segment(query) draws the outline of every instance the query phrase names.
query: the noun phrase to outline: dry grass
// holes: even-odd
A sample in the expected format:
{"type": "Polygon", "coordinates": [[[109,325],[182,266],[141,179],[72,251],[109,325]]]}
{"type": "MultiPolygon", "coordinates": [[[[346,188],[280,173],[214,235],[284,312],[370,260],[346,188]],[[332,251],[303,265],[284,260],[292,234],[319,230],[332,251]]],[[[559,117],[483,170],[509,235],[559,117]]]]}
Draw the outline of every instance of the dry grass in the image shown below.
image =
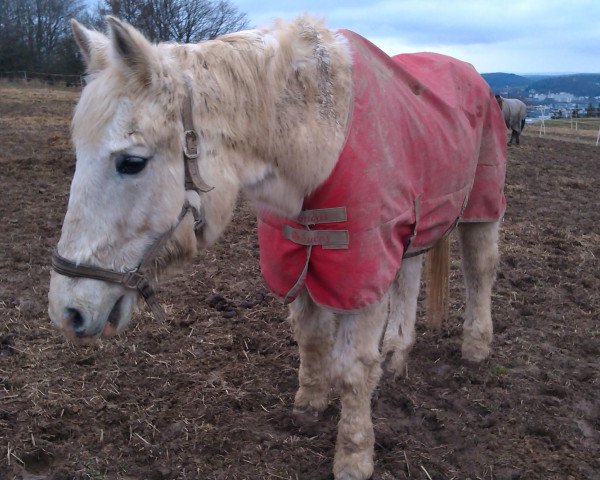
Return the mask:
{"type": "Polygon", "coordinates": [[[67,101],[74,104],[77,100],[80,94],[80,90],[70,89],[65,89],[10,82],[0,82],[0,91],[3,103],[10,103],[27,104],[43,102],[48,103],[54,101],[67,101]]]}
{"type": "Polygon", "coordinates": [[[82,87],[77,86],[66,86],[65,82],[57,82],[53,85],[47,82],[37,79],[30,79],[27,81],[15,79],[0,79],[0,88],[5,88],[9,87],[27,90],[38,90],[40,89],[48,91],[64,91],[68,92],[79,93],[82,87]]]}

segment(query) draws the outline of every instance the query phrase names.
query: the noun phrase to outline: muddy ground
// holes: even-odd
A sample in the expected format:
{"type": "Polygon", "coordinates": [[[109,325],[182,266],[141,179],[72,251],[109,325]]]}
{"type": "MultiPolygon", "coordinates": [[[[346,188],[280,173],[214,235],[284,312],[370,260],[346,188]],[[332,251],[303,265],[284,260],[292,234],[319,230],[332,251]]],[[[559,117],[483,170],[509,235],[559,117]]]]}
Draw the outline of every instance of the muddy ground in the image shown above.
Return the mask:
{"type": "MultiPolygon", "coordinates": [[[[282,305],[269,294],[259,274],[254,217],[243,201],[222,241],[159,290],[170,316],[169,322],[160,325],[143,313],[135,317],[135,326],[120,338],[94,347],[73,347],[51,327],[46,311],[50,253],[58,238],[75,161],[69,141],[69,120],[77,94],[65,91],[0,88],[0,479],[329,479],[339,407],[334,400],[321,425],[309,432],[295,427],[290,414],[297,383],[298,354],[282,305]]],[[[502,258],[492,304],[496,334],[490,359],[475,367],[460,360],[460,337],[464,298],[458,260],[452,263],[451,318],[440,333],[430,333],[420,324],[406,379],[383,378],[372,404],[377,446],[374,479],[600,479],[600,148],[526,136],[520,147],[509,149],[508,207],[502,232],[502,258]]]]}

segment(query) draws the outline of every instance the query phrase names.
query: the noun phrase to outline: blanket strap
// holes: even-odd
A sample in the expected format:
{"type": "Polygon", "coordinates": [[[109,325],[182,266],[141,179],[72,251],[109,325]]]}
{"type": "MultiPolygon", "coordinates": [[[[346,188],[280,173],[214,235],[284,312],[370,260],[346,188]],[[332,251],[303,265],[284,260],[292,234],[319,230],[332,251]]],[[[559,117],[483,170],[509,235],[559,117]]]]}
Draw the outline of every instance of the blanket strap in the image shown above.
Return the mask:
{"type": "Polygon", "coordinates": [[[349,234],[347,230],[305,230],[297,229],[288,225],[283,225],[283,236],[291,241],[300,245],[310,246],[319,245],[326,249],[347,249],[349,242],[349,234]]]}
{"type": "Polygon", "coordinates": [[[329,208],[306,210],[301,211],[296,220],[297,223],[303,225],[306,229],[300,229],[287,225],[283,226],[283,236],[289,240],[297,244],[306,246],[306,259],[303,270],[295,283],[285,297],[284,303],[288,304],[294,299],[305,284],[313,245],[320,245],[324,249],[347,249],[349,242],[349,232],[346,230],[310,230],[310,225],[343,222],[347,221],[347,214],[346,207],[337,207],[333,208],[329,208]]]}
{"type": "Polygon", "coordinates": [[[310,225],[328,223],[345,222],[347,219],[346,207],[336,207],[334,208],[329,208],[306,210],[301,211],[296,221],[304,226],[310,225]]]}

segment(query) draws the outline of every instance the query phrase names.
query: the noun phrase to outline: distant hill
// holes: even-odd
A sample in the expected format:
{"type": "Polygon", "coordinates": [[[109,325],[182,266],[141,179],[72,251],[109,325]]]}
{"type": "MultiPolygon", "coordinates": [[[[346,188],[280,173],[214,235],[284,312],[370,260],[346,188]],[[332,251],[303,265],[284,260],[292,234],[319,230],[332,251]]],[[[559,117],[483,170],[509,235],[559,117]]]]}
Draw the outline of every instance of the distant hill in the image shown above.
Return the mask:
{"type": "Polygon", "coordinates": [[[558,74],[553,75],[545,74],[529,74],[525,75],[521,75],[524,77],[530,80],[530,82],[534,82],[540,80],[552,77],[563,76],[567,75],[568,74],[564,74],[556,75],[558,74]]]}
{"type": "Polygon", "coordinates": [[[481,75],[495,92],[508,90],[512,94],[525,94],[531,91],[542,93],[546,93],[551,92],[555,93],[564,92],[572,94],[576,96],[584,96],[591,97],[600,96],[600,74],[546,75],[520,75],[499,72],[495,73],[486,73],[481,75]]]}
{"type": "Polygon", "coordinates": [[[529,85],[527,90],[534,90],[539,93],[554,92],[566,92],[578,96],[600,96],[600,74],[577,74],[572,75],[552,77],[548,77],[534,82],[529,85]]]}
{"type": "Polygon", "coordinates": [[[526,89],[532,81],[526,77],[514,74],[498,72],[496,73],[486,73],[481,75],[483,77],[494,91],[508,88],[511,89],[526,89]]]}

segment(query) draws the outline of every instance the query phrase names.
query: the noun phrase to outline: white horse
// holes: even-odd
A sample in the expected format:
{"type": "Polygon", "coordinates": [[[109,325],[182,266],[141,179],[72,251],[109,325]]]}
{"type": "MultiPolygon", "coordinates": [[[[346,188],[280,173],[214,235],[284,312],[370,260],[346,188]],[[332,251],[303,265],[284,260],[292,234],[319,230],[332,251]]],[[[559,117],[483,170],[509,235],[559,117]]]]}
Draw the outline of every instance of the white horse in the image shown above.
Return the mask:
{"type": "MultiPolygon", "coordinates": [[[[369,105],[358,106],[353,90],[363,87],[368,95],[379,87],[360,83],[355,45],[383,58],[383,54],[347,32],[333,32],[307,17],[269,29],[240,32],[195,45],[151,44],[132,27],[110,16],[108,36],[73,23],[74,34],[87,66],[88,79],[73,117],[73,140],[78,158],[62,233],[55,255],[49,295],[49,316],[71,338],[79,341],[111,336],[125,329],[139,296],[146,298],[156,315],[162,314],[150,288],[158,276],[193,257],[198,247],[215,243],[230,220],[240,190],[255,204],[263,222],[287,222],[287,238],[280,229],[265,233],[284,246],[300,246],[305,259],[312,251],[316,263],[362,254],[351,249],[364,232],[335,228],[365,218],[376,223],[378,233],[391,224],[371,213],[355,219],[353,210],[344,208],[306,210],[305,205],[328,181],[346,144],[350,122],[369,114],[369,105]],[[322,230],[311,230],[314,224],[324,225],[322,230]]],[[[413,196],[405,219],[410,231],[382,253],[370,252],[373,269],[368,274],[379,279],[378,272],[393,272],[375,285],[380,290],[350,301],[356,309],[335,308],[335,300],[323,307],[313,283],[316,269],[307,262],[291,297],[290,316],[300,352],[299,387],[292,412],[300,419],[316,419],[326,408],[331,387],[338,389],[342,405],[333,469],[336,479],[366,479],[372,475],[374,435],[369,401],[381,375],[381,360],[388,357],[390,369],[401,374],[416,335],[414,329],[423,253],[455,226],[459,218],[472,221],[458,225],[467,295],[462,352],[465,359],[479,362],[488,356],[492,338],[491,295],[498,255],[497,245],[500,210],[488,222],[473,213],[474,205],[490,191],[501,204],[505,147],[498,146],[498,121],[504,134],[499,112],[479,75],[469,73],[469,81],[456,87],[441,72],[449,60],[439,57],[415,57],[433,71],[432,81],[446,82],[444,92],[458,92],[470,105],[452,105],[409,72],[401,75],[400,83],[408,85],[397,110],[417,110],[417,102],[437,108],[406,124],[399,116],[396,139],[412,147],[411,169],[430,162],[427,152],[446,152],[430,172],[419,175],[425,186],[413,196]],[[438,169],[442,175],[433,192],[453,182],[459,170],[470,174],[454,196],[444,192],[442,205],[431,206],[428,187],[438,169]],[[429,230],[426,218],[448,206],[452,218],[429,230]],[[489,181],[491,171],[499,172],[500,185],[489,181]],[[485,95],[468,97],[469,86],[485,95]],[[432,237],[419,243],[422,234],[435,231],[432,237]],[[452,163],[467,158],[460,168],[452,163]]],[[[360,191],[378,159],[360,157],[367,163],[351,186],[360,191]]],[[[454,61],[453,75],[473,68],[454,61]]],[[[352,276],[354,268],[336,269],[331,275],[352,276]]],[[[446,277],[436,276],[438,294],[442,297],[446,277]]],[[[260,251],[265,268],[273,266],[273,257],[260,251]]],[[[413,56],[397,59],[408,70],[413,56]]],[[[399,186],[388,196],[392,202],[400,196],[399,186]]],[[[344,293],[343,284],[331,285],[331,291],[344,293]]],[[[434,251],[443,252],[447,243],[440,241],[434,251]]],[[[382,83],[387,77],[379,72],[372,72],[382,83]]],[[[447,263],[447,252],[434,267],[447,263]]],[[[376,192],[361,197],[370,203],[376,192]]]]}

